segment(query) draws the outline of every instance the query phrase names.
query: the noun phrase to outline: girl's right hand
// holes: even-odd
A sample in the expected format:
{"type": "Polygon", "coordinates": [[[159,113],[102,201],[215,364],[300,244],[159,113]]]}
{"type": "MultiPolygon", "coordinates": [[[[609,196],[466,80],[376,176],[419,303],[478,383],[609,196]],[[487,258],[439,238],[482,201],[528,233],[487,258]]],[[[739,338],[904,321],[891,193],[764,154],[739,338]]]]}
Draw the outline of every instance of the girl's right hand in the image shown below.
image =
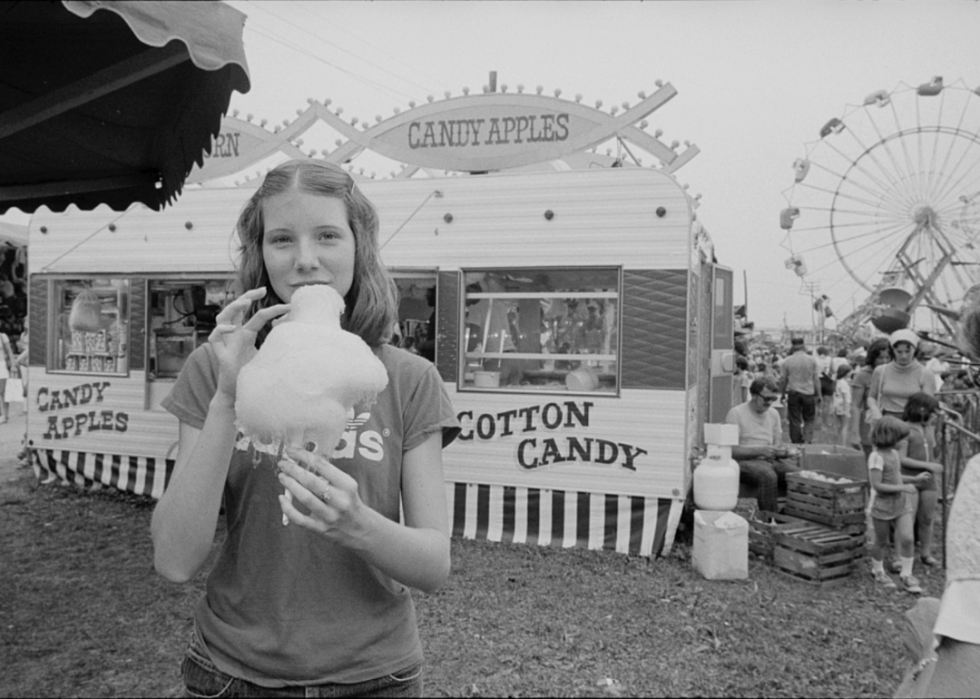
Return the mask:
{"type": "Polygon", "coordinates": [[[223,394],[230,400],[235,400],[237,377],[240,370],[256,353],[255,340],[259,330],[268,322],[285,314],[290,308],[288,304],[278,304],[257,311],[247,322],[243,322],[244,315],[254,301],[263,298],[266,294],[265,286],[246,292],[230,303],[217,315],[215,328],[209,336],[209,341],[219,361],[218,392],[223,394]]]}

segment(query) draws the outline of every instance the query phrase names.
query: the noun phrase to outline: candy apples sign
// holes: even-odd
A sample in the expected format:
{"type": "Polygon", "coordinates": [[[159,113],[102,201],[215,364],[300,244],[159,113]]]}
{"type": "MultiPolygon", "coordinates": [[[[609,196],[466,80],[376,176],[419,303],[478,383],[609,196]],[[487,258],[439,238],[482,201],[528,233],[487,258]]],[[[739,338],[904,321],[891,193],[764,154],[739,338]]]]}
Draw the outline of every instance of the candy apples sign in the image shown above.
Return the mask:
{"type": "MultiPolygon", "coordinates": [[[[656,107],[642,103],[616,117],[578,103],[537,95],[489,94],[466,96],[420,106],[406,113],[388,120],[371,130],[369,148],[392,158],[424,167],[471,172],[507,169],[560,158],[606,140],[621,129],[656,107]]],[[[660,103],[673,95],[669,90],[645,101],[660,103]]]]}

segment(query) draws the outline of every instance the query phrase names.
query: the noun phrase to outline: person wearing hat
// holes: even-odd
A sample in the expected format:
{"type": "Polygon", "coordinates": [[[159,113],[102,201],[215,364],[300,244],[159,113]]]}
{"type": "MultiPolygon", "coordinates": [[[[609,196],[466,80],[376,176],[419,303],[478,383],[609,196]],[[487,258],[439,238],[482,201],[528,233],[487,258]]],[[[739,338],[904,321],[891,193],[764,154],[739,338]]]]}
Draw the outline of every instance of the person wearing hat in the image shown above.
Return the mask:
{"type": "Polygon", "coordinates": [[[816,359],[807,353],[803,338],[793,338],[791,342],[790,354],[782,363],[780,369],[780,391],[787,397],[787,413],[791,443],[812,443],[817,406],[821,399],[820,370],[816,359]]]}
{"type": "Polygon", "coordinates": [[[913,394],[923,392],[931,395],[935,394],[936,386],[934,374],[915,359],[920,337],[910,329],[902,329],[894,332],[888,337],[892,349],[893,361],[876,368],[872,376],[867,398],[868,408],[872,421],[880,420],[883,415],[891,415],[901,419],[908,399],[913,394]]]}

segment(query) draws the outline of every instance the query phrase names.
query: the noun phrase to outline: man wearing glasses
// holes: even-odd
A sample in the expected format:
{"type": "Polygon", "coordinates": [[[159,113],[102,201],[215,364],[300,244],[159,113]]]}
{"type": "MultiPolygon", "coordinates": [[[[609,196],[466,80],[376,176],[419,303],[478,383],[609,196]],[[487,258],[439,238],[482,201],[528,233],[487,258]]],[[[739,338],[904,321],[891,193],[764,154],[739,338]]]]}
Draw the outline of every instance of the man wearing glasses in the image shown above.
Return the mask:
{"type": "Polygon", "coordinates": [[[775,381],[770,378],[756,378],[749,387],[749,398],[746,402],[733,407],[726,416],[726,423],[736,425],[739,430],[739,444],[732,447],[732,456],[740,466],[740,481],[753,489],[760,509],[772,512],[777,512],[777,498],[780,485],[785,486],[785,473],[800,470],[798,463],[798,452],[789,449],[783,445],[780,415],[771,405],[779,398],[779,390],[775,381]]]}

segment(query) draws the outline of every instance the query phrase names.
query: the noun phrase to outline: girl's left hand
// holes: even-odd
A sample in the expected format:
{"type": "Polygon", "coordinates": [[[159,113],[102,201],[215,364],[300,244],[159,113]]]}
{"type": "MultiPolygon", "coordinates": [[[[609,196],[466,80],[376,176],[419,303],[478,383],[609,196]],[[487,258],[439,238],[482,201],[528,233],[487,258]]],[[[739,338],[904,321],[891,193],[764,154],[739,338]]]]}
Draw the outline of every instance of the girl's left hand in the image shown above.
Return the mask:
{"type": "Polygon", "coordinates": [[[279,480],[292,496],[292,500],[284,495],[279,496],[282,511],[291,523],[308,528],[338,543],[350,545],[361,531],[361,517],[365,507],[359,496],[357,482],[350,476],[331,464],[329,460],[311,452],[293,447],[288,447],[285,452],[289,458],[279,462],[279,480]],[[295,502],[302,503],[310,513],[305,514],[295,507],[295,502]]]}

